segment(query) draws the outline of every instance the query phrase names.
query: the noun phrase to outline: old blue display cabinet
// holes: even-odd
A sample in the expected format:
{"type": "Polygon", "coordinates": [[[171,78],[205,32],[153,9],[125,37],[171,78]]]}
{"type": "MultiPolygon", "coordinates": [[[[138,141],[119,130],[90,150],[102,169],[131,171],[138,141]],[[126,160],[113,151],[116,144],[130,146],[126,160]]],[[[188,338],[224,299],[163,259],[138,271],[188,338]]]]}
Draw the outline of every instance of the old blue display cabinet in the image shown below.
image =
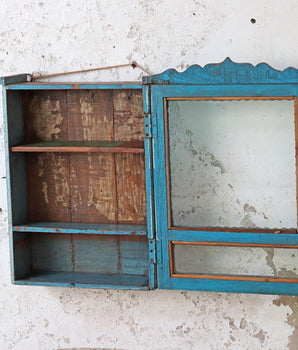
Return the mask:
{"type": "Polygon", "coordinates": [[[298,295],[297,178],[297,93],[298,71],[291,67],[280,73],[267,65],[236,64],[227,58],[223,63],[200,67],[195,65],[180,73],[173,70],[143,78],[143,84],[129,83],[124,84],[26,83],[27,75],[3,78],[7,163],[12,269],[13,282],[17,284],[55,285],[102,288],[152,289],[170,289],[298,295]]]}
{"type": "Polygon", "coordinates": [[[155,288],[155,248],[150,208],[146,201],[150,202],[151,190],[150,158],[146,157],[147,182],[145,172],[145,154],[149,154],[148,142],[144,140],[144,129],[141,84],[65,84],[35,83],[27,82],[27,75],[2,78],[3,88],[6,143],[9,222],[11,245],[11,263],[13,282],[17,284],[34,285],[69,286],[100,288],[137,289],[146,290],[155,288]]]}

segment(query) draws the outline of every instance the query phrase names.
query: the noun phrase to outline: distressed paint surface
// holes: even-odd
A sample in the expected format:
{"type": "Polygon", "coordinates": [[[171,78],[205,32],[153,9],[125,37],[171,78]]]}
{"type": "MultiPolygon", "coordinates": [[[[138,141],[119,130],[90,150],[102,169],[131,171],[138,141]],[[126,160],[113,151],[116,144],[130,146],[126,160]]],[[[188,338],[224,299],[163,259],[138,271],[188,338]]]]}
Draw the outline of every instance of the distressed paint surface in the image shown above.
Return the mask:
{"type": "Polygon", "coordinates": [[[25,125],[25,142],[60,140],[64,140],[67,136],[67,127],[66,108],[65,91],[43,91],[38,93],[26,92],[22,93],[22,102],[24,117],[27,122],[25,125]]]}
{"type": "MultiPolygon", "coordinates": [[[[31,153],[26,155],[27,163],[28,220],[33,221],[47,220],[52,221],[99,223],[117,223],[146,224],[146,204],[144,154],[138,155],[125,155],[102,153],[62,153],[58,155],[50,152],[49,154],[38,153],[35,155],[31,153]],[[35,202],[41,203],[38,207],[35,202]]],[[[20,93],[22,101],[24,125],[24,143],[47,141],[66,142],[101,141],[139,141],[144,140],[144,134],[142,98],[142,91],[137,89],[119,91],[111,89],[107,90],[91,90],[60,90],[24,91],[20,93]]],[[[12,177],[16,176],[15,170],[12,177]]]]}
{"type": "Polygon", "coordinates": [[[82,140],[91,141],[101,140],[108,141],[113,140],[113,115],[112,94],[111,90],[106,91],[90,90],[86,91],[67,91],[68,105],[68,139],[74,141],[84,141],[82,140]]]}
{"type": "Polygon", "coordinates": [[[71,186],[72,212],[72,222],[105,223],[116,222],[116,195],[115,188],[114,165],[113,155],[109,154],[97,154],[89,153],[87,154],[71,154],[71,165],[70,182],[71,186]]]}
{"type": "Polygon", "coordinates": [[[118,194],[117,198],[118,210],[118,221],[122,223],[131,222],[138,224],[146,224],[146,204],[145,183],[143,180],[145,176],[145,167],[143,155],[135,154],[115,154],[115,158],[117,187],[118,194]]]}
{"type": "MultiPolygon", "coordinates": [[[[289,66],[297,66],[298,49],[296,44],[297,2],[293,0],[284,1],[274,0],[269,3],[263,0],[246,2],[233,0],[220,2],[200,1],[124,1],[59,1],[54,6],[48,1],[18,0],[14,2],[0,4],[1,32],[0,59],[1,75],[5,75],[38,70],[44,73],[56,72],[121,63],[133,59],[154,73],[173,67],[179,71],[194,63],[204,65],[211,62],[220,62],[227,56],[238,62],[249,62],[255,64],[264,61],[276,68],[282,70],[289,66]],[[255,17],[255,25],[249,21],[255,17]]],[[[0,347],[14,350],[33,349],[160,349],[164,350],[181,349],[219,350],[230,349],[269,349],[276,350],[297,348],[297,298],[268,296],[168,291],[141,292],[80,290],[57,288],[11,286],[9,272],[6,190],[4,165],[3,126],[0,122],[0,222],[0,297],[2,310],[0,320],[0,347]]],[[[142,73],[136,69],[127,68],[72,76],[64,80],[87,81],[140,80],[142,73]]]]}
{"type": "Polygon", "coordinates": [[[27,199],[28,213],[27,221],[70,221],[70,197],[69,174],[69,157],[61,153],[40,153],[32,154],[27,154],[27,190],[29,195],[27,199]]]}
{"type": "Polygon", "coordinates": [[[119,92],[114,90],[113,96],[114,114],[114,139],[117,141],[140,140],[140,141],[144,140],[144,128],[143,103],[143,97],[141,91],[123,91],[119,92]]]}

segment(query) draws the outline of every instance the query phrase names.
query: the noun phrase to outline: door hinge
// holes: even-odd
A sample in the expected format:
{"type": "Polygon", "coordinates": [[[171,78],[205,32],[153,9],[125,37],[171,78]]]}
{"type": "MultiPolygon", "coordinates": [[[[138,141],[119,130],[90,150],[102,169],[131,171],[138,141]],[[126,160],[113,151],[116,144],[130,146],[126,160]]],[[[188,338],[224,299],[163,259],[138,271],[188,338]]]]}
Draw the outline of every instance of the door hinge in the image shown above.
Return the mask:
{"type": "Polygon", "coordinates": [[[147,113],[144,115],[145,131],[145,137],[148,138],[153,138],[157,137],[157,125],[156,114],[147,113]]]}
{"type": "Polygon", "coordinates": [[[150,239],[149,242],[149,263],[156,264],[156,240],[154,239],[150,239]]]}
{"type": "Polygon", "coordinates": [[[160,240],[150,239],[149,242],[149,262],[152,263],[156,264],[157,262],[160,266],[162,263],[162,255],[161,242],[160,240]]]}
{"type": "Polygon", "coordinates": [[[162,264],[162,245],[160,240],[157,240],[156,243],[156,249],[157,253],[156,251],[157,262],[161,268],[162,264]]]}

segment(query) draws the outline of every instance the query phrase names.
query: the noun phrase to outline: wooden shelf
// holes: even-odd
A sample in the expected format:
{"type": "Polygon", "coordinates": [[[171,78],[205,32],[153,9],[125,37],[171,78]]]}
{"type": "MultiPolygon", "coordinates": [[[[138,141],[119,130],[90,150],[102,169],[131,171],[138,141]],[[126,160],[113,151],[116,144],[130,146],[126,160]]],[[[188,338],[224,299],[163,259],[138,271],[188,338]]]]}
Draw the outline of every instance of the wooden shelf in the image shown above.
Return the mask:
{"type": "Polygon", "coordinates": [[[128,235],[147,236],[147,228],[145,225],[105,224],[96,224],[80,223],[58,222],[35,222],[33,223],[28,223],[21,225],[17,225],[13,226],[13,231],[19,232],[62,233],[85,234],[93,234],[116,235],[128,235]]]}
{"type": "Polygon", "coordinates": [[[11,152],[78,152],[83,153],[90,152],[113,153],[144,153],[144,141],[50,141],[48,142],[42,142],[38,143],[26,144],[11,147],[11,152]]]}

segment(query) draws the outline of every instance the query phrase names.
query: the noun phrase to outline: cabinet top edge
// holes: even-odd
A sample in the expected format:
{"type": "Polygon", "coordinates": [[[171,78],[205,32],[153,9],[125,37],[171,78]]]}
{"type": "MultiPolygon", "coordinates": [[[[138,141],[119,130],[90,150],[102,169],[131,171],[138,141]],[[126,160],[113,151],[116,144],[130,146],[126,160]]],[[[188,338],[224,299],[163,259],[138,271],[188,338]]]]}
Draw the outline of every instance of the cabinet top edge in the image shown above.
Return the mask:
{"type": "Polygon", "coordinates": [[[1,83],[5,89],[12,90],[26,90],[49,89],[142,89],[142,82],[138,81],[120,82],[36,82],[20,81],[14,82],[7,78],[10,77],[1,77],[1,83]]]}
{"type": "Polygon", "coordinates": [[[202,66],[195,64],[189,66],[186,70],[179,72],[174,69],[169,69],[159,74],[148,76],[144,76],[142,79],[144,85],[197,85],[208,84],[215,85],[226,84],[230,85],[249,84],[298,84],[298,69],[291,67],[289,67],[281,71],[273,68],[266,63],[260,63],[255,66],[249,63],[239,63],[233,62],[228,56],[225,60],[219,63],[213,63],[202,66]]]}

